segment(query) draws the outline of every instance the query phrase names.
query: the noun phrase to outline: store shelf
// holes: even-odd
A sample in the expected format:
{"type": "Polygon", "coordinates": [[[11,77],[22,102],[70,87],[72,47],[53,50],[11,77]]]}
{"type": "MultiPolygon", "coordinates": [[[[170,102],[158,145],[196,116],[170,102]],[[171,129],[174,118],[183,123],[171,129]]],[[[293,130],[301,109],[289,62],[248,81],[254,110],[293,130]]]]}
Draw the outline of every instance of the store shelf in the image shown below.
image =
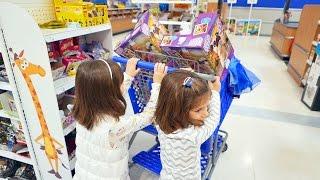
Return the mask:
{"type": "Polygon", "coordinates": [[[84,35],[90,34],[107,30],[111,29],[111,25],[109,24],[103,24],[101,25],[93,26],[81,28],[73,29],[64,28],[56,29],[42,29],[42,31],[44,38],[47,43],[56,41],[68,38],[76,37],[84,35]]]}
{"type": "Polygon", "coordinates": [[[9,114],[3,110],[0,110],[0,117],[2,117],[15,120],[19,121],[19,118],[15,116],[9,114]]]}
{"type": "Polygon", "coordinates": [[[117,8],[108,8],[108,11],[112,11],[121,10],[140,10],[140,8],[136,7],[129,7],[121,9],[117,8]]]}
{"type": "Polygon", "coordinates": [[[63,130],[64,132],[64,134],[65,136],[72,132],[76,127],[76,122],[75,121],[63,130]]]}
{"type": "Polygon", "coordinates": [[[76,157],[73,157],[70,161],[70,170],[74,170],[75,169],[76,157]]]}
{"type": "Polygon", "coordinates": [[[3,157],[4,157],[14,160],[28,164],[33,165],[31,158],[26,157],[18,155],[18,154],[8,151],[2,150],[0,148],[0,156],[3,157]]]}
{"type": "Polygon", "coordinates": [[[75,77],[67,77],[69,76],[58,79],[54,81],[54,85],[56,93],[56,94],[60,94],[74,87],[75,85],[75,77]]]}
{"type": "Polygon", "coordinates": [[[10,86],[9,82],[0,81],[0,89],[3,90],[12,91],[11,84],[10,86]]]}
{"type": "MultiPolygon", "coordinates": [[[[191,22],[181,21],[159,21],[160,24],[169,25],[182,25],[186,24],[187,25],[191,25],[191,22]]],[[[133,23],[137,23],[137,19],[133,19],[132,22],[133,23]]]]}
{"type": "Polygon", "coordinates": [[[132,0],[132,3],[141,4],[157,4],[161,3],[174,4],[193,4],[194,2],[189,0],[183,1],[167,0],[158,0],[160,1],[152,0],[132,0]]]}

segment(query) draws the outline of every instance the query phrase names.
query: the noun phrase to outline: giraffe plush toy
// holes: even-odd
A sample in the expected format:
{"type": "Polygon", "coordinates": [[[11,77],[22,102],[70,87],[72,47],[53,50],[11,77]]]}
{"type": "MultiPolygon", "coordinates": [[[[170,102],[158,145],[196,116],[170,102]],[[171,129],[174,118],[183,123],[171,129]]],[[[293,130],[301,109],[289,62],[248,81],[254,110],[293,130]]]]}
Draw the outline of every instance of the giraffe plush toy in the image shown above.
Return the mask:
{"type": "MultiPolygon", "coordinates": [[[[35,140],[36,143],[40,144],[40,148],[45,151],[46,156],[49,162],[52,169],[48,172],[55,175],[55,177],[60,179],[62,178],[59,173],[59,161],[61,162],[57,154],[62,154],[60,150],[64,146],[56,140],[51,136],[44,116],[39,98],[32,82],[31,77],[35,75],[38,75],[43,78],[46,74],[45,70],[41,66],[32,64],[24,58],[24,50],[18,55],[14,52],[14,61],[13,66],[18,68],[26,82],[34,104],[37,114],[39,122],[41,129],[41,133],[35,140]]],[[[66,167],[62,162],[62,166],[66,168],[66,167]]],[[[12,49],[9,50],[13,53],[12,49]]]]}

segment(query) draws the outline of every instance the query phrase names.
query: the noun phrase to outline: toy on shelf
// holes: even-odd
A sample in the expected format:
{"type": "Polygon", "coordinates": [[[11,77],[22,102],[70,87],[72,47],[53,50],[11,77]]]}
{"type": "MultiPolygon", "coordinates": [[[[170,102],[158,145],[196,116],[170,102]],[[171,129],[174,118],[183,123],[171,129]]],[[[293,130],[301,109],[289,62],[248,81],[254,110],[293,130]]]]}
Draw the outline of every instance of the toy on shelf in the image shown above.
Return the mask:
{"type": "Polygon", "coordinates": [[[105,5],[96,5],[92,3],[88,2],[76,1],[59,1],[55,0],[55,10],[56,16],[58,21],[71,22],[77,22],[83,27],[92,26],[102,24],[109,23],[108,12],[107,6],[105,5]]]}
{"type": "Polygon", "coordinates": [[[88,55],[93,59],[97,60],[98,59],[108,59],[110,55],[110,51],[103,47],[102,43],[97,41],[91,41],[93,42],[84,44],[84,47],[82,48],[86,53],[88,55]]]}
{"type": "Polygon", "coordinates": [[[1,51],[0,54],[0,81],[8,82],[8,78],[5,67],[2,56],[1,51]]]}
{"type": "Polygon", "coordinates": [[[55,21],[52,21],[38,25],[41,27],[39,28],[52,29],[64,28],[66,27],[66,23],[63,21],[59,21],[53,20],[55,21]]]}
{"type": "Polygon", "coordinates": [[[12,160],[6,158],[0,157],[0,178],[11,179],[21,179],[21,180],[25,179],[32,180],[36,180],[36,178],[33,167],[32,165],[29,165],[12,160]]]}
{"type": "Polygon", "coordinates": [[[71,114],[71,107],[73,103],[74,99],[74,97],[69,95],[65,95],[60,99],[59,98],[58,102],[60,114],[61,119],[63,126],[64,129],[75,122],[75,120],[71,114]]]}
{"type": "Polygon", "coordinates": [[[10,119],[4,118],[0,118],[0,128],[1,132],[0,145],[0,150],[3,150],[13,152],[21,155],[28,156],[29,156],[29,154],[24,134],[22,131],[21,123],[12,121],[10,119]]]}
{"type": "Polygon", "coordinates": [[[0,109],[6,113],[7,114],[11,116],[18,117],[18,115],[14,100],[13,96],[11,91],[7,91],[0,94],[0,109]]]}
{"type": "Polygon", "coordinates": [[[79,38],[68,38],[70,39],[65,39],[57,42],[53,42],[48,44],[48,52],[51,64],[52,74],[54,80],[58,79],[62,77],[66,74],[69,76],[75,76],[77,68],[81,62],[89,60],[93,60],[92,59],[88,54],[81,50],[79,42],[79,38]]]}

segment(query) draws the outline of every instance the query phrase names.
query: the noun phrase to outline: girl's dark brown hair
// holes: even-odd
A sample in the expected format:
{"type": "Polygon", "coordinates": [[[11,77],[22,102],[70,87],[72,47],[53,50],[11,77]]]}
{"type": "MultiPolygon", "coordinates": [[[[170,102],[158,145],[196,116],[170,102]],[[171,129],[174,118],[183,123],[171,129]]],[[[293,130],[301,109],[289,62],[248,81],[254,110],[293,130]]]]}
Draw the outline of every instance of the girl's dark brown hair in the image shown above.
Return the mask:
{"type": "Polygon", "coordinates": [[[78,122],[89,130],[90,130],[101,121],[103,116],[109,115],[117,119],[121,116],[125,114],[126,102],[121,92],[120,87],[123,82],[124,77],[122,72],[120,66],[111,60],[106,60],[112,70],[112,80],[111,78],[109,70],[106,64],[100,60],[94,60],[81,63],[77,70],[76,76],[75,89],[75,101],[73,111],[73,115],[78,122]]]}
{"type": "Polygon", "coordinates": [[[181,70],[170,74],[167,74],[162,81],[156,110],[155,115],[155,121],[159,126],[164,133],[169,134],[179,129],[183,129],[189,127],[189,125],[193,125],[191,120],[189,116],[189,111],[195,107],[199,98],[211,92],[207,81],[202,79],[192,72],[186,71],[181,70]],[[188,77],[192,77],[192,85],[190,88],[183,86],[183,81],[188,77]]]}

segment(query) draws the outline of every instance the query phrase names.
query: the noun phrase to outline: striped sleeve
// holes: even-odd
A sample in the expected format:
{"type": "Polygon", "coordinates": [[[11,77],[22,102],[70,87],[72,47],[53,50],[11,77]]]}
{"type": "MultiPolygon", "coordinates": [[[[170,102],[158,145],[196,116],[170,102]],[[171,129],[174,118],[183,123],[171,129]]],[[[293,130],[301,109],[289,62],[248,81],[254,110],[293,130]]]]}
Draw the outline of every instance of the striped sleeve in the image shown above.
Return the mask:
{"type": "Polygon", "coordinates": [[[134,132],[143,128],[152,123],[153,117],[156,107],[157,99],[159,94],[160,84],[156,83],[152,84],[151,96],[149,101],[143,112],[129,116],[123,116],[119,118],[119,122],[109,131],[109,137],[111,142],[116,142],[120,139],[121,140],[122,139],[133,132],[134,132]]]}
{"type": "Polygon", "coordinates": [[[204,124],[200,127],[195,128],[196,138],[196,142],[197,144],[201,144],[209,138],[213,133],[219,122],[220,118],[220,96],[219,92],[215,91],[212,91],[212,95],[209,106],[209,116],[204,120],[204,124]]]}

